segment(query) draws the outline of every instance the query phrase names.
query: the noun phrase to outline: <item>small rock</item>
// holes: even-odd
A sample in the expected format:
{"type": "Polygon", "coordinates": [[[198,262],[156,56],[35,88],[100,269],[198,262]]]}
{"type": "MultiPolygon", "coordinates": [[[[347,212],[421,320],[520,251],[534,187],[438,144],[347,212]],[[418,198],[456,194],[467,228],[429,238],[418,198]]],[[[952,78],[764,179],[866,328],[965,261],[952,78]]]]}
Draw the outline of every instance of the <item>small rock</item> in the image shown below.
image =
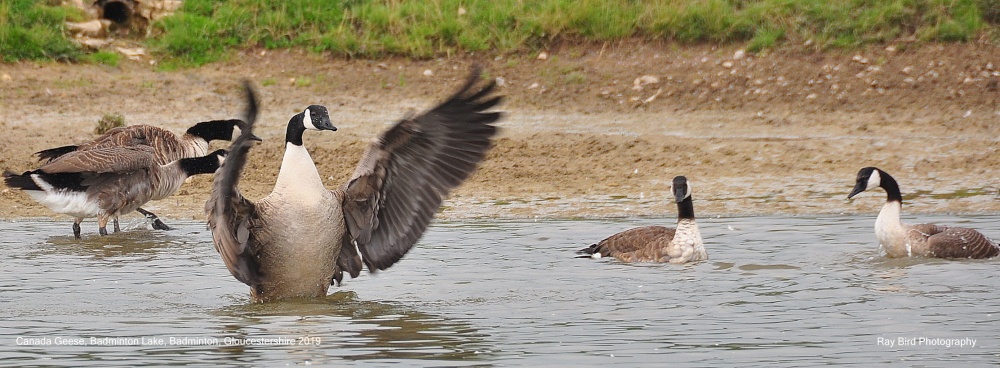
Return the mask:
{"type": "Polygon", "coordinates": [[[915,84],[916,82],[916,80],[912,77],[906,77],[908,78],[904,78],[903,82],[910,84],[915,84]]]}
{"type": "Polygon", "coordinates": [[[429,69],[426,69],[423,73],[424,76],[429,77],[434,75],[433,71],[429,69]]]}
{"type": "Polygon", "coordinates": [[[540,87],[539,83],[535,82],[537,83],[533,83],[527,88],[530,89],[535,89],[540,87]]]}
{"type": "Polygon", "coordinates": [[[733,61],[726,61],[721,64],[722,66],[723,67],[728,69],[733,67],[734,65],[733,61]]]}
{"type": "Polygon", "coordinates": [[[537,57],[538,60],[547,60],[548,58],[548,54],[545,52],[543,51],[539,53],[537,57]]]}
{"type": "Polygon", "coordinates": [[[852,57],[852,61],[857,62],[862,64],[866,64],[869,62],[868,59],[860,55],[856,55],[852,57]]]}
{"type": "Polygon", "coordinates": [[[733,60],[741,60],[745,57],[746,51],[741,49],[736,51],[733,56],[733,60]]]}
{"type": "Polygon", "coordinates": [[[909,75],[912,72],[913,68],[912,66],[906,66],[902,70],[901,69],[902,73],[909,75]]]}
{"type": "Polygon", "coordinates": [[[809,39],[804,42],[803,46],[810,46],[815,42],[811,39],[809,39]]]}
{"type": "Polygon", "coordinates": [[[0,80],[5,81],[3,82],[11,81],[12,79],[12,78],[9,74],[5,73],[4,72],[1,76],[0,74],[0,80]]]}
{"type": "Polygon", "coordinates": [[[894,45],[890,45],[885,48],[885,52],[886,51],[890,53],[894,53],[898,50],[897,49],[894,45]]]}
{"type": "Polygon", "coordinates": [[[93,38],[81,36],[74,38],[74,41],[85,47],[96,50],[101,48],[113,42],[113,40],[108,38],[93,38]]]}
{"type": "Polygon", "coordinates": [[[66,27],[69,32],[75,34],[93,37],[99,37],[105,35],[106,26],[110,24],[109,20],[107,23],[98,19],[87,21],[88,22],[66,22],[66,27]]]}
{"type": "Polygon", "coordinates": [[[501,77],[497,77],[495,78],[496,84],[497,86],[504,87],[505,85],[505,79],[501,77]]]}
{"type": "Polygon", "coordinates": [[[815,99],[819,96],[815,93],[811,93],[805,97],[807,98],[805,99],[815,99]]]}
{"type": "Polygon", "coordinates": [[[967,118],[971,116],[973,111],[969,110],[967,111],[963,114],[963,118],[967,118]]]}
{"type": "Polygon", "coordinates": [[[376,66],[377,68],[382,69],[387,69],[390,67],[385,63],[378,63],[376,66]]]}
{"type": "Polygon", "coordinates": [[[141,60],[141,57],[145,55],[145,49],[140,47],[136,48],[129,48],[117,47],[116,50],[120,53],[124,55],[131,60],[141,60]]]}
{"type": "Polygon", "coordinates": [[[967,77],[963,80],[963,84],[967,84],[974,83],[975,81],[975,79],[971,77],[967,77]]]}
{"type": "Polygon", "coordinates": [[[653,84],[658,84],[660,81],[658,77],[650,75],[643,75],[643,76],[636,78],[633,83],[633,89],[638,90],[642,90],[644,85],[653,84]]]}

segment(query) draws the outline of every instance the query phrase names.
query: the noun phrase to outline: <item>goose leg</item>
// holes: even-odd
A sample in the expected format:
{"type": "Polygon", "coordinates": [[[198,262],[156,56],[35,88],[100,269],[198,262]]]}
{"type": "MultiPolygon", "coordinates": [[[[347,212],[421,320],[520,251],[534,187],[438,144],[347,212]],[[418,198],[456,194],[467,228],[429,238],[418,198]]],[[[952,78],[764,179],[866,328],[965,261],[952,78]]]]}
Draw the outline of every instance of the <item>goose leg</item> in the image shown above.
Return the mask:
{"type": "Polygon", "coordinates": [[[113,223],[114,231],[115,233],[120,232],[119,220],[117,216],[115,218],[114,216],[113,223]]]}
{"type": "Polygon", "coordinates": [[[99,232],[99,234],[103,236],[108,235],[108,233],[106,227],[109,219],[105,216],[98,216],[99,232]]]}
{"type": "Polygon", "coordinates": [[[153,229],[160,230],[173,230],[171,228],[160,220],[157,215],[141,208],[137,208],[139,209],[135,210],[147,218],[147,219],[152,220],[152,225],[153,229]]]}
{"type": "Polygon", "coordinates": [[[74,219],[73,228],[74,236],[77,240],[81,238],[81,229],[80,225],[83,219],[81,218],[76,218],[74,219]]]}

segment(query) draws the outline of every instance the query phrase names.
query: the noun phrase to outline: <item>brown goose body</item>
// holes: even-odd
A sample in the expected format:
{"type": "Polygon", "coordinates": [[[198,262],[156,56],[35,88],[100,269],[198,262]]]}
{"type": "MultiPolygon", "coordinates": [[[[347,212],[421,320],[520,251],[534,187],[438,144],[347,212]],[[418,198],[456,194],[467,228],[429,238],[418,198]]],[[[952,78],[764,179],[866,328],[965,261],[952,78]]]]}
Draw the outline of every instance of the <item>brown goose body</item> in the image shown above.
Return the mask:
{"type": "MultiPolygon", "coordinates": [[[[241,136],[234,141],[227,160],[216,174],[211,197],[206,204],[206,212],[217,250],[233,276],[250,287],[253,301],[262,302],[289,298],[325,296],[331,283],[342,282],[344,272],[356,278],[365,266],[372,272],[386,269],[401,259],[420,238],[449,191],[463,182],[485,156],[497,129],[492,124],[501,117],[498,112],[483,112],[499,103],[500,97],[489,97],[493,84],[478,90],[472,89],[480,77],[477,71],[455,95],[426,113],[400,121],[382,134],[368,147],[349,181],[335,190],[326,189],[308,151],[303,146],[302,135],[305,130],[335,130],[325,107],[314,105],[290,119],[286,134],[286,148],[274,189],[269,195],[257,202],[246,200],[236,188],[252,143],[241,136]]],[[[249,105],[245,134],[251,132],[257,116],[257,103],[252,88],[247,86],[249,105]]]]}
{"type": "Polygon", "coordinates": [[[673,190],[678,206],[678,220],[676,228],[670,228],[659,226],[638,227],[614,234],[587,248],[582,249],[577,253],[594,258],[612,257],[625,262],[646,262],[685,263],[709,259],[700,234],[699,229],[695,221],[690,188],[686,178],[682,176],[674,177],[673,190]]]}
{"type": "Polygon", "coordinates": [[[973,229],[932,224],[905,224],[901,220],[902,197],[897,181],[886,172],[874,167],[866,167],[859,171],[855,187],[848,197],[849,199],[865,191],[880,187],[887,192],[887,200],[875,221],[874,231],[881,247],[889,258],[896,258],[916,256],[940,258],[991,258],[1000,255],[1000,244],[989,239],[978,231],[973,229]]]}

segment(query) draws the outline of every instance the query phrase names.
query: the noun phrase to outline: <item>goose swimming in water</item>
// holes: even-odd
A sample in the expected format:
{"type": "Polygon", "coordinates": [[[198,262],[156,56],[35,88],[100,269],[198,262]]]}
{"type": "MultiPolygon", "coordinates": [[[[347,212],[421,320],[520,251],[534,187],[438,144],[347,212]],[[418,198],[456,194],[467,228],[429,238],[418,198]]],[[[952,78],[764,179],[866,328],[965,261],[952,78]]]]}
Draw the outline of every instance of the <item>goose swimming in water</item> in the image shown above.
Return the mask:
{"type": "Polygon", "coordinates": [[[110,219],[135,210],[149,201],[166,198],[176,192],[186,179],[192,175],[212,173],[218,168],[226,155],[226,150],[219,150],[202,157],[180,159],[163,165],[155,163],[155,149],[145,144],[125,147],[110,146],[67,153],[35,170],[25,172],[20,175],[6,170],[3,175],[7,186],[24,191],[35,200],[57,213],[74,216],[73,232],[76,239],[81,237],[80,224],[84,218],[97,217],[100,235],[107,235],[106,225],[110,219]]]}
{"type": "MultiPolygon", "coordinates": [[[[243,121],[236,119],[202,121],[187,129],[184,134],[178,135],[166,129],[148,125],[133,125],[113,128],[93,140],[77,145],[70,145],[43,150],[35,153],[40,161],[51,162],[69,153],[94,149],[110,147],[127,147],[139,145],[151,146],[154,150],[154,163],[164,165],[180,159],[204,156],[208,154],[209,143],[214,140],[223,140],[228,141],[233,138],[234,129],[243,125],[243,121]]],[[[170,230],[170,227],[163,223],[156,214],[141,208],[135,209],[152,222],[152,228],[160,230],[170,230]]],[[[120,230],[117,215],[113,219],[115,232],[120,230]]]]}
{"type": "Polygon", "coordinates": [[[660,226],[648,226],[630,229],[613,235],[589,247],[577,251],[585,257],[598,258],[611,256],[625,262],[653,262],[684,263],[704,260],[708,258],[695,218],[691,193],[691,187],[684,176],[678,176],[673,179],[672,189],[678,210],[678,219],[676,228],[668,228],[660,226]]]}
{"type": "MultiPolygon", "coordinates": [[[[250,286],[253,301],[263,302],[289,298],[326,296],[330,284],[342,282],[344,272],[356,278],[365,264],[371,273],[386,269],[401,259],[420,238],[449,191],[463,182],[483,159],[498,128],[492,125],[502,116],[499,112],[484,112],[500,102],[500,97],[490,97],[494,82],[478,90],[472,89],[480,77],[478,69],[454,95],[424,114],[403,119],[381,134],[365,151],[351,178],[338,189],[327,190],[309,153],[303,145],[303,133],[308,130],[335,130],[325,107],[313,105],[291,118],[287,125],[284,155],[272,193],[258,201],[247,200],[238,192],[237,185],[252,143],[241,135],[231,145],[229,157],[216,174],[206,212],[216,247],[232,276],[250,286]]],[[[248,105],[246,134],[251,133],[257,114],[257,100],[252,88],[247,84],[248,105]]]]}
{"type": "Polygon", "coordinates": [[[991,258],[1000,254],[1000,245],[988,239],[982,234],[974,229],[928,224],[906,224],[901,221],[902,196],[896,180],[886,172],[874,167],[865,167],[858,172],[855,187],[847,198],[849,199],[865,191],[880,187],[887,193],[887,200],[876,219],[874,228],[876,237],[889,258],[917,256],[943,258],[991,258]]]}

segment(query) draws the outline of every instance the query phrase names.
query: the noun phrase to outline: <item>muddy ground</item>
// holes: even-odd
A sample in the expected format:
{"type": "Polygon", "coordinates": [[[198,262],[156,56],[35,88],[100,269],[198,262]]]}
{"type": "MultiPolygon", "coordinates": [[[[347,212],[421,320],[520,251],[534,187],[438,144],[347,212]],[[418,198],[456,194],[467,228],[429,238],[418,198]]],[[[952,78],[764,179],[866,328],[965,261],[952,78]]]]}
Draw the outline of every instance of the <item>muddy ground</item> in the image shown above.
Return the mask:
{"type": "MultiPolygon", "coordinates": [[[[242,108],[239,80],[247,77],[261,88],[263,115],[257,132],[265,141],[254,149],[241,186],[248,197],[258,198],[270,191],[280,161],[285,122],[310,103],[328,105],[339,131],[307,134],[306,142],[330,188],[346,180],[367,141],[409,110],[424,110],[450,93],[464,78],[473,62],[481,63],[491,78],[502,78],[501,93],[507,96],[501,134],[480,170],[452,194],[439,216],[449,218],[673,217],[677,208],[668,201],[670,180],[676,175],[686,175],[693,186],[698,216],[859,213],[873,218],[884,200],[883,191],[846,201],[860,167],[877,166],[896,176],[904,193],[906,213],[999,213],[1000,138],[1000,50],[991,45],[896,45],[849,51],[778,50],[759,55],[742,54],[737,47],[685,46],[631,42],[615,44],[560,47],[539,55],[470,55],[432,60],[346,60],[299,51],[249,51],[230,61],[191,70],[157,72],[153,60],[125,61],[117,67],[38,63],[0,64],[0,167],[20,171],[36,167],[33,151],[92,139],[95,125],[104,113],[121,113],[129,124],[152,124],[180,132],[198,121],[239,116],[242,108]]],[[[211,177],[206,174],[185,185],[177,196],[145,206],[169,218],[202,219],[211,177]]],[[[0,195],[0,219],[53,215],[19,191],[4,189],[0,195]]]]}

